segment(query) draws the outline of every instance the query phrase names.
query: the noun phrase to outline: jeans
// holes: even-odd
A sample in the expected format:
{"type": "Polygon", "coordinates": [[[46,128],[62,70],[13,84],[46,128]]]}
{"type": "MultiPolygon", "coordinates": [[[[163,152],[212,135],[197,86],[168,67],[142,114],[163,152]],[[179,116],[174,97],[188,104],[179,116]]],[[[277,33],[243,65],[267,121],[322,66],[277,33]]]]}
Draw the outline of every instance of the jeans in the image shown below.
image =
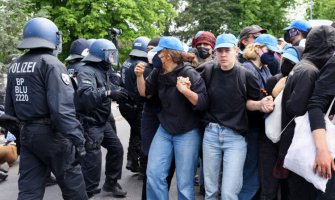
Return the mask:
{"type": "Polygon", "coordinates": [[[171,163],[173,156],[175,159],[178,194],[178,200],[195,200],[194,181],[194,177],[197,166],[198,155],[200,144],[200,131],[196,129],[177,135],[172,135],[160,125],[154,137],[149,153],[147,171],[147,200],[168,200],[168,186],[166,178],[168,176],[171,163]]]}
{"type": "Polygon", "coordinates": [[[252,200],[258,191],[260,187],[260,182],[258,164],[258,152],[259,144],[258,146],[259,140],[258,142],[259,134],[261,134],[261,129],[256,128],[254,129],[250,129],[246,136],[247,142],[247,154],[244,167],[243,174],[243,185],[239,195],[238,196],[239,200],[252,200]]]}
{"type": "Polygon", "coordinates": [[[246,156],[247,146],[245,139],[242,135],[228,128],[215,123],[209,123],[205,130],[205,133],[203,143],[203,149],[205,188],[206,191],[205,200],[218,199],[219,190],[218,187],[221,164],[223,165],[223,171],[221,191],[221,199],[226,200],[238,200],[238,195],[242,186],[243,180],[243,168],[246,156]]]}

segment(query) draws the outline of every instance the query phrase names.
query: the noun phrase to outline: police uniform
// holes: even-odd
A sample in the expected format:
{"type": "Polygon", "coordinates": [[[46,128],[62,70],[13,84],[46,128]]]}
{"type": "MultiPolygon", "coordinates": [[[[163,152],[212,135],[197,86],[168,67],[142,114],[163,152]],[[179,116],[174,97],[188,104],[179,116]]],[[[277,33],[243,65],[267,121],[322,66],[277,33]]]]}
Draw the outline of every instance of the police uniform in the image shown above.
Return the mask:
{"type": "Polygon", "coordinates": [[[106,182],[115,182],[121,178],[123,159],[123,147],[112,126],[109,119],[111,111],[111,98],[106,96],[106,91],[113,89],[111,84],[109,82],[108,69],[105,68],[102,63],[87,62],[84,66],[80,68],[77,75],[78,87],[77,92],[80,104],[78,114],[84,126],[86,141],[86,151],[87,153],[82,163],[82,168],[86,185],[87,194],[93,193],[98,187],[100,181],[101,169],[101,154],[100,145],[107,149],[105,173],[106,175],[106,182]]]}
{"type": "Polygon", "coordinates": [[[50,169],[54,174],[61,189],[64,199],[79,200],[87,199],[83,177],[79,165],[72,165],[75,158],[75,147],[84,146],[84,140],[83,131],[79,122],[75,116],[75,110],[73,101],[74,97],[74,91],[71,82],[64,65],[52,54],[52,50],[38,49],[33,49],[17,59],[10,65],[8,72],[6,103],[5,110],[7,114],[17,117],[22,122],[21,135],[21,144],[19,188],[19,192],[18,199],[42,199],[45,191],[45,182],[50,173],[50,169]]]}
{"type": "Polygon", "coordinates": [[[124,103],[119,104],[120,113],[127,121],[131,127],[129,143],[127,157],[127,164],[126,168],[134,172],[139,172],[139,160],[142,156],[141,145],[141,122],[143,106],[144,102],[143,97],[140,97],[137,89],[136,80],[136,76],[134,72],[135,66],[140,62],[147,62],[147,58],[133,57],[132,56],[124,62],[121,71],[121,75],[124,88],[127,90],[130,97],[129,101],[124,103]]]}

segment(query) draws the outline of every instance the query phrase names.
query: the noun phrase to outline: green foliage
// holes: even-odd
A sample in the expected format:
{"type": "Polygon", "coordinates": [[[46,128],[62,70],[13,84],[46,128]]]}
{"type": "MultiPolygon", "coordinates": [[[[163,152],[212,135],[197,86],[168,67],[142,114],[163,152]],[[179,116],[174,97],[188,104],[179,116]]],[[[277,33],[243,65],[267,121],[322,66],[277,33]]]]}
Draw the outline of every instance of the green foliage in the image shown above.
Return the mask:
{"type": "Polygon", "coordinates": [[[285,9],[294,4],[294,0],[187,0],[188,5],[184,12],[180,13],[176,19],[177,27],[176,34],[180,35],[182,39],[187,40],[191,38],[196,33],[201,30],[211,31],[216,35],[224,33],[232,33],[235,35],[239,35],[240,30],[244,27],[254,24],[257,24],[264,28],[268,29],[270,33],[278,36],[282,36],[283,32],[282,30],[288,23],[285,16],[286,12],[285,9]]]}
{"type": "MultiPolygon", "coordinates": [[[[335,0],[314,0],[313,3],[312,18],[315,19],[328,19],[334,21],[335,21],[335,11],[334,13],[335,7],[335,0]]],[[[310,14],[310,8],[307,9],[307,14],[306,14],[309,18],[310,14]]]]}
{"type": "Polygon", "coordinates": [[[22,36],[23,27],[26,21],[32,16],[47,16],[45,10],[41,8],[40,12],[31,12],[33,4],[29,3],[29,0],[0,0],[0,16],[1,14],[0,23],[0,28],[1,32],[0,37],[0,73],[6,72],[6,66],[11,62],[14,57],[18,56],[21,52],[16,49],[16,45],[17,46],[21,40],[22,36]]]}
{"type": "Polygon", "coordinates": [[[136,38],[140,36],[154,37],[159,35],[166,30],[167,22],[174,18],[176,14],[171,4],[164,0],[97,0],[93,1],[89,0],[31,0],[38,9],[48,6],[51,18],[57,25],[62,32],[63,36],[63,52],[60,56],[60,58],[64,58],[68,56],[70,44],[74,40],[81,37],[86,39],[95,38],[109,38],[107,29],[111,27],[122,29],[123,34],[117,38],[121,41],[120,50],[120,60],[125,60],[131,48],[132,41],[136,38]]]}

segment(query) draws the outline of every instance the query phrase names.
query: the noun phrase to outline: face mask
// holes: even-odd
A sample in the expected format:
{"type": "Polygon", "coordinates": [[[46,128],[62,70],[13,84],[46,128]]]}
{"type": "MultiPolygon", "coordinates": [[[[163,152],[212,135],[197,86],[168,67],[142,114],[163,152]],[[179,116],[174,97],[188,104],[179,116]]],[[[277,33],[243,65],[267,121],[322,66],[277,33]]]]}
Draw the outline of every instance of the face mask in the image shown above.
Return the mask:
{"type": "Polygon", "coordinates": [[[274,61],[275,63],[275,59],[274,54],[270,52],[265,52],[267,53],[263,53],[260,58],[262,64],[269,65],[273,63],[274,61]]]}
{"type": "Polygon", "coordinates": [[[290,35],[288,29],[286,32],[285,30],[284,37],[284,41],[288,43],[290,43],[290,35]]]}
{"type": "Polygon", "coordinates": [[[286,59],[285,59],[281,65],[281,72],[283,75],[284,76],[288,76],[291,71],[293,68],[295,64],[290,61],[286,59]]]}
{"type": "Polygon", "coordinates": [[[198,47],[197,49],[199,57],[203,59],[205,59],[209,57],[211,55],[209,53],[210,49],[208,48],[202,47],[198,47]]]}
{"type": "Polygon", "coordinates": [[[152,62],[152,64],[154,68],[161,69],[163,66],[162,62],[159,56],[157,54],[153,57],[152,62]]]}
{"type": "Polygon", "coordinates": [[[153,58],[157,53],[158,52],[153,52],[150,50],[147,54],[147,56],[149,64],[153,64],[153,58]]]}

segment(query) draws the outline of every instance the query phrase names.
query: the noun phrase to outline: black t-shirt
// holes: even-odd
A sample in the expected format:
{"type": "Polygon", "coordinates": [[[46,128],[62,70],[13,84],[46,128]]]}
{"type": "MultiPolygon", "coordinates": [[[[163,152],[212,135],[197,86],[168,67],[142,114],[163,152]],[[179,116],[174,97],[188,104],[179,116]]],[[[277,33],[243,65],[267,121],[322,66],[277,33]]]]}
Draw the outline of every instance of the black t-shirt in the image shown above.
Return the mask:
{"type": "Polygon", "coordinates": [[[201,112],[205,110],[207,106],[207,95],[205,83],[198,72],[192,66],[184,66],[184,64],[180,64],[171,72],[164,74],[162,69],[154,69],[150,75],[146,78],[146,95],[149,96],[158,95],[161,105],[161,110],[158,115],[161,124],[169,133],[174,135],[181,134],[196,128],[200,128],[201,112]],[[192,84],[191,89],[194,92],[198,94],[198,102],[194,107],[189,100],[184,95],[180,93],[176,87],[177,78],[178,76],[189,77],[192,84]]]}
{"type": "Polygon", "coordinates": [[[234,66],[231,70],[227,71],[223,71],[217,65],[213,69],[210,83],[207,89],[209,102],[209,107],[205,115],[204,120],[206,123],[213,122],[232,129],[242,134],[248,131],[248,120],[246,106],[246,99],[259,100],[260,98],[260,89],[258,85],[255,77],[248,71],[241,67],[234,66]],[[239,81],[241,74],[238,70],[245,70],[245,77],[246,81],[239,81]],[[242,82],[246,82],[246,92],[242,92],[240,88],[244,88],[240,84],[242,82]]]}

